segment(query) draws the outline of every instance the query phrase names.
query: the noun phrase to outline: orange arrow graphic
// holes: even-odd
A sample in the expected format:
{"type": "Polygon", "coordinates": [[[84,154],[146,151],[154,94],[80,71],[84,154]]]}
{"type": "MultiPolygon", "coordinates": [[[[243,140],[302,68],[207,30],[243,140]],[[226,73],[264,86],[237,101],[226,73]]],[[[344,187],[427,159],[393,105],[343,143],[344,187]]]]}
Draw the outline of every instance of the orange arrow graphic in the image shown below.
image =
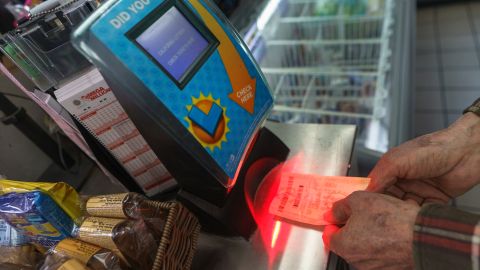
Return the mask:
{"type": "Polygon", "coordinates": [[[220,43],[218,50],[223,62],[230,80],[233,90],[233,92],[229,94],[229,98],[231,99],[251,114],[253,114],[254,110],[256,91],[256,78],[251,77],[242,59],[226,33],[217,21],[198,0],[190,0],[190,2],[200,15],[201,17],[220,43]]]}

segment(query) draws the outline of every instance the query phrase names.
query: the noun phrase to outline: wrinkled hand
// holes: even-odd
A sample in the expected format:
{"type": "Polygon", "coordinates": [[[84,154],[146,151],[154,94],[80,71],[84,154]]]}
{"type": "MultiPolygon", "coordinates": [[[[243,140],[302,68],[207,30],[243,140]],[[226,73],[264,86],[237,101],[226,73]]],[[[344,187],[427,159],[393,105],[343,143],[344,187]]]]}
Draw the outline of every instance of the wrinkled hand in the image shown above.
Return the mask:
{"type": "Polygon", "coordinates": [[[392,149],[381,158],[369,176],[372,180],[367,190],[377,192],[383,192],[405,200],[412,200],[420,204],[427,202],[447,203],[452,198],[461,195],[479,183],[480,177],[480,118],[472,113],[467,113],[448,128],[410,141],[392,149]]]}
{"type": "Polygon", "coordinates": [[[325,219],[335,224],[346,224],[342,228],[332,225],[326,226],[323,236],[325,246],[343,258],[357,269],[412,269],[414,264],[412,251],[413,245],[413,227],[420,207],[413,203],[400,200],[386,195],[361,191],[353,193],[348,197],[335,203],[331,212],[325,213],[325,219]]]}

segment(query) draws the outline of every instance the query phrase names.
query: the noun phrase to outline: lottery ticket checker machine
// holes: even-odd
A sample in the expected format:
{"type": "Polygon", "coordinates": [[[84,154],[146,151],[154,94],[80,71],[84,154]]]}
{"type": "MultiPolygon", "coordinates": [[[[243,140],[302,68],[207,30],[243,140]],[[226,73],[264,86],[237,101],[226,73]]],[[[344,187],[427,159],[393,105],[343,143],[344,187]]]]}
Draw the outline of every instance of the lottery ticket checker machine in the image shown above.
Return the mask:
{"type": "Polygon", "coordinates": [[[177,198],[182,201],[198,215],[204,227],[219,231],[224,230],[246,236],[253,232],[255,225],[245,202],[243,186],[247,174],[261,179],[276,163],[285,159],[289,150],[274,134],[262,126],[273,105],[273,99],[265,79],[246,46],[219,10],[211,3],[201,0],[111,0],[105,3],[74,32],[72,39],[74,46],[97,67],[141,133],[181,187],[177,198]],[[254,174],[248,171],[255,166],[254,174]]]}

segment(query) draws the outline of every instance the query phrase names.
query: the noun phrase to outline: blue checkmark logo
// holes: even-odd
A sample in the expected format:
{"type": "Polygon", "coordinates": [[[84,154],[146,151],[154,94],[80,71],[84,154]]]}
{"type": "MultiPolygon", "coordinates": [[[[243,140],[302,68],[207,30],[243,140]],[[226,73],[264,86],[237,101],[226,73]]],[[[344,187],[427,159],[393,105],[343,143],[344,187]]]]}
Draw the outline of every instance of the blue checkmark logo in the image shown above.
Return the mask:
{"type": "Polygon", "coordinates": [[[201,128],[211,136],[214,137],[219,123],[221,118],[223,114],[223,110],[217,103],[212,103],[210,110],[207,114],[194,105],[190,111],[188,117],[190,120],[201,128]]]}

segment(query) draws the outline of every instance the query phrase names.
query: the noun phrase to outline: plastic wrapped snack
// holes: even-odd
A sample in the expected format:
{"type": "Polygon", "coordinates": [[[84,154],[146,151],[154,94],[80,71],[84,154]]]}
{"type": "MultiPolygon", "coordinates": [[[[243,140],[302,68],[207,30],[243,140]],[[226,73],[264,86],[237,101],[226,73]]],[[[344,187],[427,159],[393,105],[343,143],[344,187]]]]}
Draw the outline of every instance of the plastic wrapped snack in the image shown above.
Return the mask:
{"type": "Polygon", "coordinates": [[[67,257],[72,258],[77,260],[88,267],[93,270],[121,270],[126,268],[122,263],[120,259],[110,250],[75,239],[67,238],[58,243],[56,247],[51,252],[53,256],[62,257],[67,257]]]}
{"type": "Polygon", "coordinates": [[[93,216],[116,218],[130,218],[134,219],[147,218],[162,217],[166,218],[166,211],[157,209],[149,204],[146,197],[137,193],[123,193],[119,194],[115,194],[95,196],[88,199],[86,206],[87,213],[93,216]]]}
{"type": "Polygon", "coordinates": [[[27,182],[7,180],[0,180],[0,195],[11,193],[22,193],[36,191],[41,191],[45,194],[48,194],[77,224],[80,224],[82,215],[80,197],[78,193],[69,185],[63,182],[55,183],[31,182],[27,182]]]}
{"type": "Polygon", "coordinates": [[[0,263],[0,269],[5,270],[33,270],[37,269],[32,266],[26,266],[13,264],[7,263],[0,263]]]}
{"type": "Polygon", "coordinates": [[[13,228],[4,220],[0,218],[0,247],[3,246],[18,246],[23,245],[28,243],[28,238],[23,235],[23,234],[19,233],[13,228]]]}
{"type": "Polygon", "coordinates": [[[4,246],[0,247],[0,269],[27,269],[35,267],[36,264],[39,258],[39,254],[38,253],[33,246],[29,245],[23,245],[25,246],[8,247],[4,246]]]}
{"type": "Polygon", "coordinates": [[[137,193],[122,193],[120,194],[115,194],[95,196],[88,199],[86,203],[86,210],[88,214],[92,216],[114,218],[121,218],[144,219],[149,227],[154,233],[157,240],[161,238],[164,226],[168,215],[167,211],[152,206],[146,197],[137,193]]]}
{"type": "Polygon", "coordinates": [[[144,270],[151,270],[157,251],[157,244],[154,235],[143,220],[128,220],[94,217],[87,217],[80,227],[78,233],[78,238],[83,241],[91,243],[113,251],[121,258],[125,260],[133,269],[144,270]]]}
{"type": "Polygon", "coordinates": [[[88,267],[80,261],[66,257],[61,257],[50,255],[48,255],[43,264],[40,268],[40,270],[92,270],[92,269],[88,267]]]}
{"type": "Polygon", "coordinates": [[[0,217],[7,221],[10,225],[14,227],[21,233],[28,237],[33,242],[37,243],[46,247],[50,247],[55,245],[61,240],[65,238],[70,237],[75,228],[75,224],[71,218],[48,196],[38,191],[25,193],[11,193],[0,196],[0,217]]]}

